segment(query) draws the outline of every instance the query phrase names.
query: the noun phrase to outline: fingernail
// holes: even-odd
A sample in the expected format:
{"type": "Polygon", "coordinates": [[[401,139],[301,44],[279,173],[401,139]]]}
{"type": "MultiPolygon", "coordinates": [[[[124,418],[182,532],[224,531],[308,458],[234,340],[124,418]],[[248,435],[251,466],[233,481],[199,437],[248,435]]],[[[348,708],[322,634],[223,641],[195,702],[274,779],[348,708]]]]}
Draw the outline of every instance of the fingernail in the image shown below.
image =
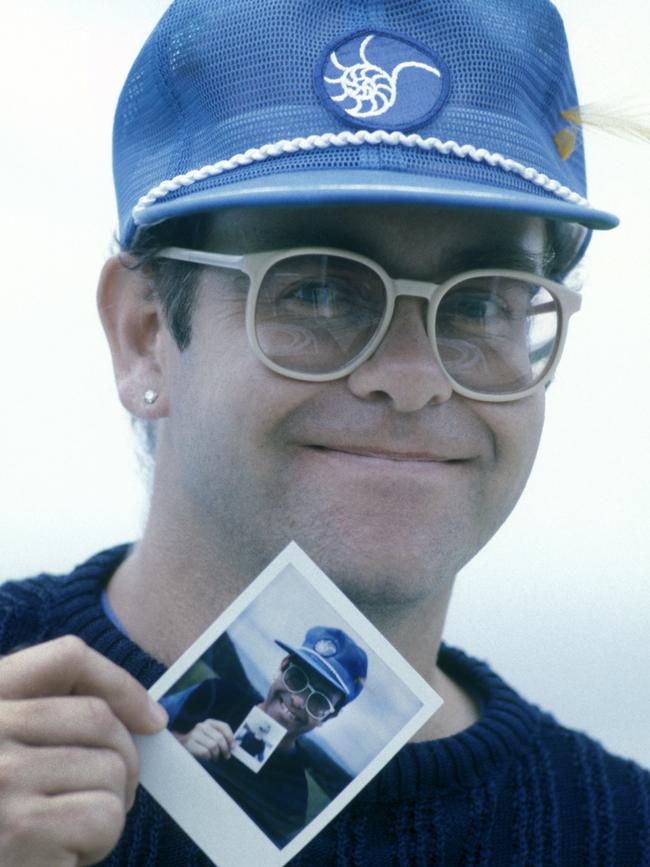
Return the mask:
{"type": "Polygon", "coordinates": [[[164,708],[161,705],[150,698],[149,701],[150,718],[157,728],[161,729],[167,725],[168,719],[168,715],[164,708]]]}

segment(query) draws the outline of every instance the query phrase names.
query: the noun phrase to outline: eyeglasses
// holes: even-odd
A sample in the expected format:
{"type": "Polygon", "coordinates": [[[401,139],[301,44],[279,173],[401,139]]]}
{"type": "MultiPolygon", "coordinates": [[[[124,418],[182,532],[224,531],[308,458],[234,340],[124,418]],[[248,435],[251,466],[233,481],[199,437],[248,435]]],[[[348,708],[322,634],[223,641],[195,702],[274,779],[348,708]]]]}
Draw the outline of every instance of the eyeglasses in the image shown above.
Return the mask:
{"type": "Polygon", "coordinates": [[[453,389],[460,395],[484,401],[500,402],[523,398],[551,380],[563,349],[569,317],[581,307],[581,295],[566,287],[536,274],[513,270],[491,269],[465,271],[439,284],[391,277],[371,258],[332,248],[301,248],[248,254],[239,256],[173,247],[163,249],[157,256],[201,265],[242,271],[249,279],[246,312],[247,335],[253,350],[267,367],[290,378],[308,381],[328,381],[347,376],[371,357],[388,331],[398,297],[422,298],[428,302],[426,325],[433,355],[453,389]]]}
{"type": "Polygon", "coordinates": [[[305,709],[310,717],[320,722],[337,711],[328,696],[312,687],[307,674],[299,667],[290,663],[282,673],[282,681],[287,690],[293,694],[299,694],[309,689],[309,693],[305,702],[305,709]]]}

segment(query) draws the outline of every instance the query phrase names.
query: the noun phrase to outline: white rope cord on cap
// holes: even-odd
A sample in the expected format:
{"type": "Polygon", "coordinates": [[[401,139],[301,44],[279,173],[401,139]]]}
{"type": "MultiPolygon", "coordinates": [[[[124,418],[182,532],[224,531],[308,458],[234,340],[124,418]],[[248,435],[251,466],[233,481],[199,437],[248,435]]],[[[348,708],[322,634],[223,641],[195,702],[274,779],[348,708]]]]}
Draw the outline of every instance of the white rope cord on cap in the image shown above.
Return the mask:
{"type": "Polygon", "coordinates": [[[517,175],[570,203],[588,207],[588,201],[577,193],[541,172],[502,155],[468,144],[460,146],[456,141],[443,141],[434,137],[425,138],[415,133],[407,135],[399,131],[389,132],[382,130],[372,131],[360,130],[355,133],[348,131],[307,136],[266,144],[258,148],[251,148],[230,158],[196,169],[162,182],[140,198],[133,210],[134,223],[138,222],[138,215],[148,207],[176,190],[246,165],[297,152],[336,147],[383,144],[421,149],[427,151],[435,150],[443,155],[451,155],[464,159],[468,157],[476,162],[485,162],[494,167],[517,175]]]}

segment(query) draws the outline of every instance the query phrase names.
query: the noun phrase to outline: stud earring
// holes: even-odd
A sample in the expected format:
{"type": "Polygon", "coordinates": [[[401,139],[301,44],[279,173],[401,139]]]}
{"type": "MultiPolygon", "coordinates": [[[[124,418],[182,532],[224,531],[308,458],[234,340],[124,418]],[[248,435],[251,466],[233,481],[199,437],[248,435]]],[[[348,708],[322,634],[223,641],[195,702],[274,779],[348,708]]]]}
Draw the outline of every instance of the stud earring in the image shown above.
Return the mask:
{"type": "Polygon", "coordinates": [[[146,404],[151,405],[155,403],[159,396],[158,392],[151,389],[148,389],[144,394],[144,401],[146,404]]]}

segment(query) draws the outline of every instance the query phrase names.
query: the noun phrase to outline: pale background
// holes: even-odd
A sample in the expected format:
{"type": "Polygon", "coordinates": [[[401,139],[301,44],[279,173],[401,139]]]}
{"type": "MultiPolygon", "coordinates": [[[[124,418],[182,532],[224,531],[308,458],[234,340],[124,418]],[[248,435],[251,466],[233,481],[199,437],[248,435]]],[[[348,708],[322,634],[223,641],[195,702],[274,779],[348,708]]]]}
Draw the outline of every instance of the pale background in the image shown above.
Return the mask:
{"type": "MultiPolygon", "coordinates": [[[[93,307],[96,276],[109,249],[115,221],[110,172],[110,130],[117,93],[140,45],[167,4],[160,0],[27,0],[4,9],[0,73],[3,271],[0,326],[0,580],[47,570],[66,570],[97,549],[138,536],[145,500],[128,421],[115,396],[108,356],[93,307]]],[[[588,138],[592,202],[622,216],[621,229],[597,237],[590,253],[583,311],[574,320],[565,359],[550,391],[546,435],[533,477],[517,511],[494,541],[461,575],[446,638],[485,658],[527,697],[552,710],[564,723],[587,730],[612,750],[650,765],[649,687],[648,496],[650,489],[648,372],[650,321],[647,305],[650,147],[595,133],[588,138]]],[[[582,101],[650,103],[647,55],[650,14],[646,0],[559,0],[570,37],[582,101]]]]}

